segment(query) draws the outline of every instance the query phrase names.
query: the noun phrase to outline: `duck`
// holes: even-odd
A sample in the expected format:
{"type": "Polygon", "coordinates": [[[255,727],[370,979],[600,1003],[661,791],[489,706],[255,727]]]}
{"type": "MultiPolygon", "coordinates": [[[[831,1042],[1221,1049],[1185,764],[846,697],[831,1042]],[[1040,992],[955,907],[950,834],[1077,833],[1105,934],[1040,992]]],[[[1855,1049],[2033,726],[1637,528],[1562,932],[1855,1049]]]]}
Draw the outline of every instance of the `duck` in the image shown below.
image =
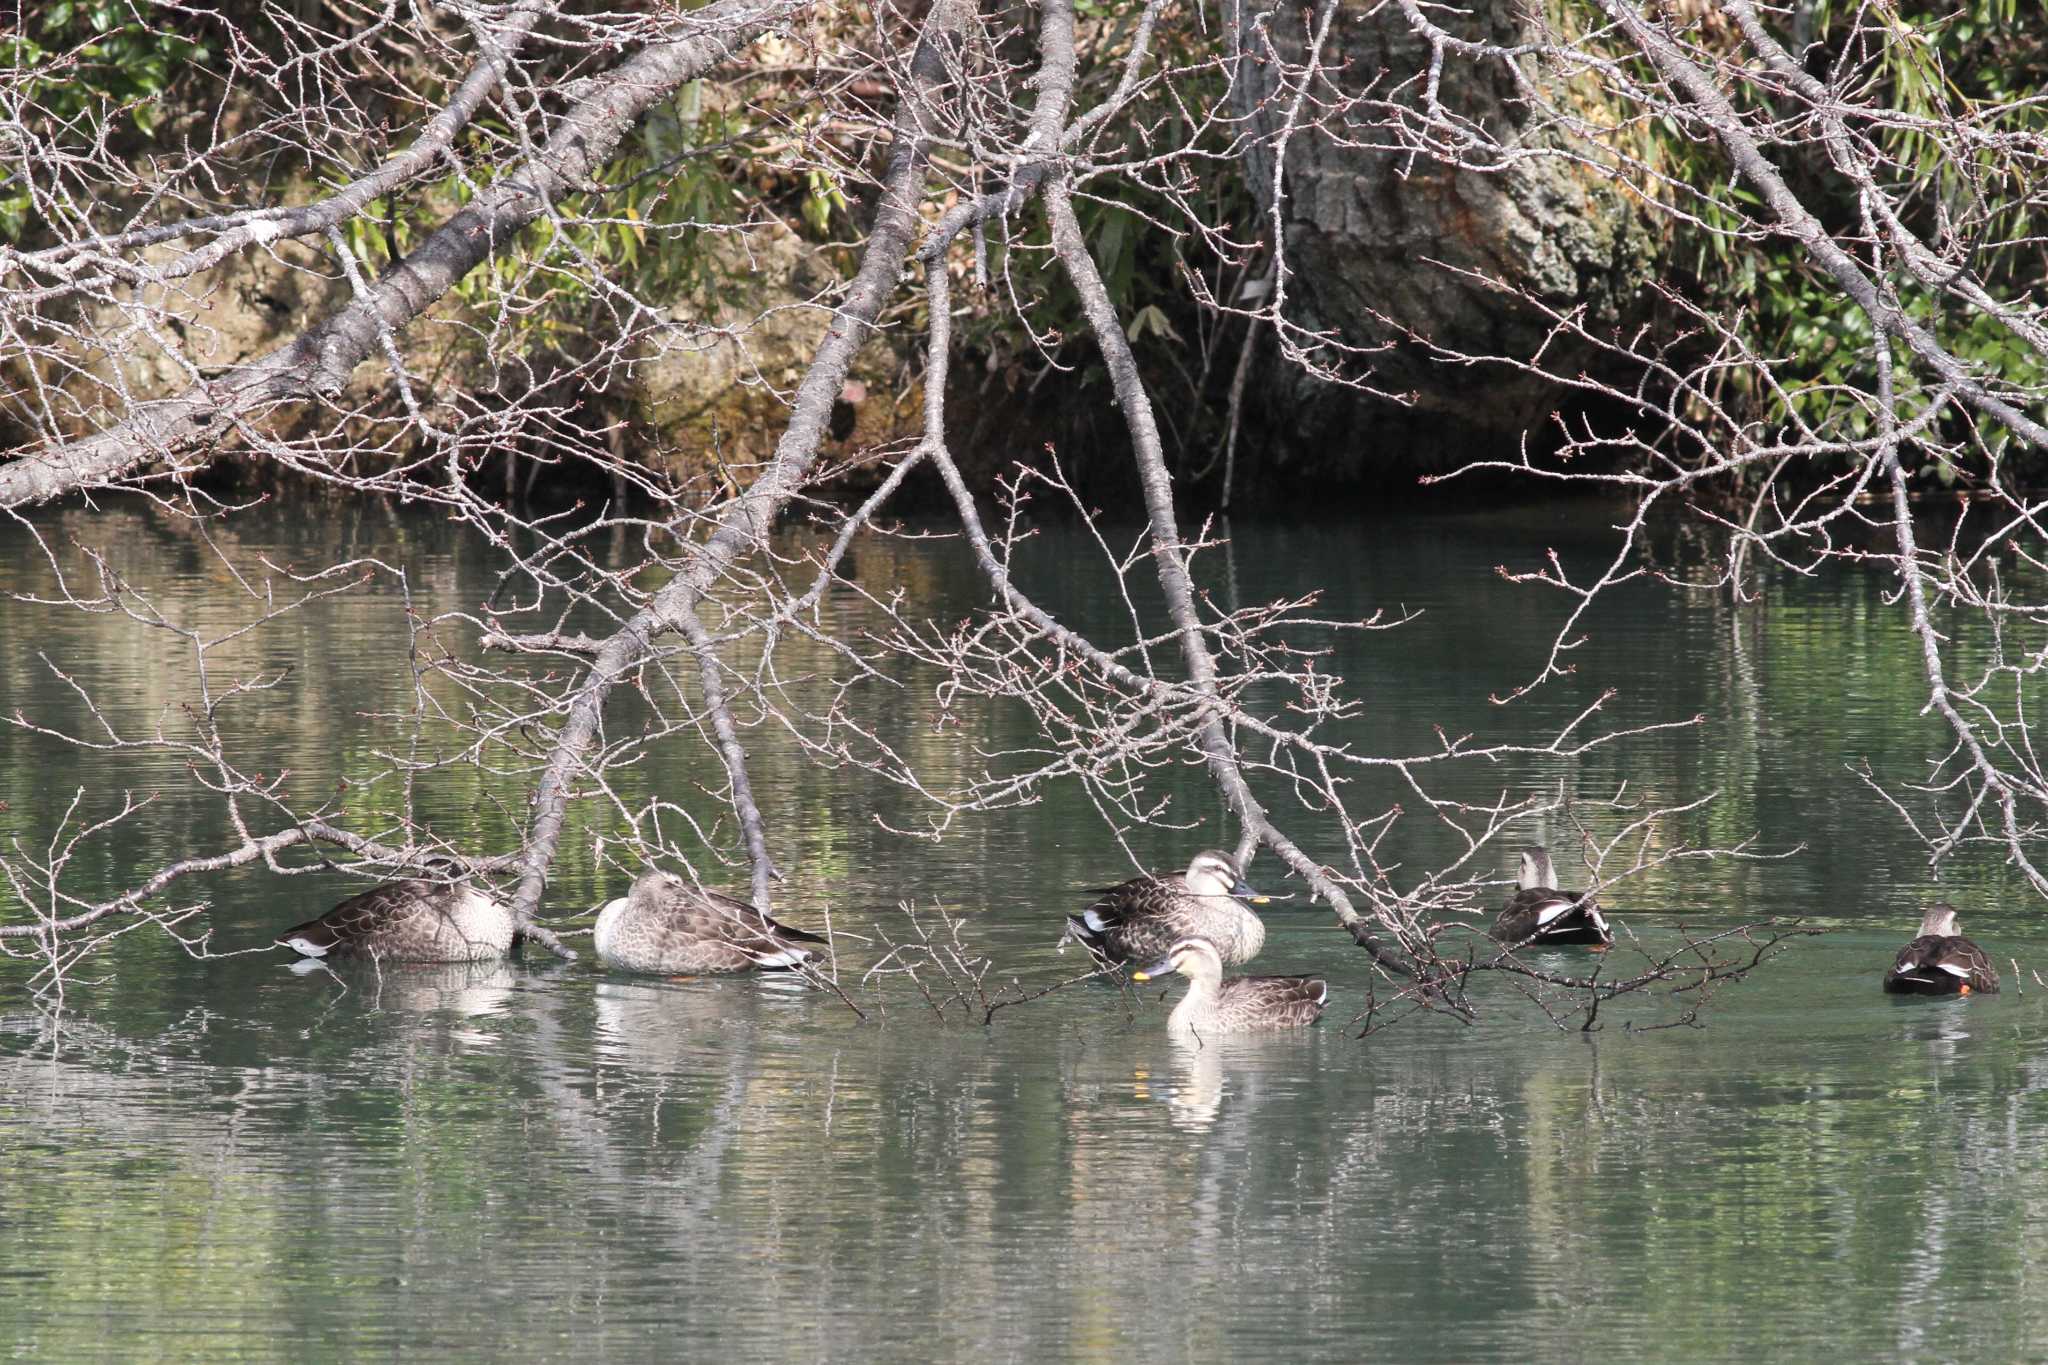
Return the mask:
{"type": "Polygon", "coordinates": [[[1611,945],[1615,937],[1591,893],[1560,891],[1550,856],[1542,849],[1529,849],[1520,853],[1519,889],[1509,898],[1488,933],[1492,938],[1507,946],[1611,945]]]}
{"type": "Polygon", "coordinates": [[[2000,979],[1987,953],[1960,933],[1955,906],[1938,902],[1926,909],[1917,937],[1900,950],[1884,978],[1883,989],[1889,993],[1931,995],[1997,993],[2000,979]]]}
{"type": "Polygon", "coordinates": [[[1147,874],[1099,891],[1100,898],[1082,914],[1067,916],[1059,945],[1077,941],[1106,964],[1158,959],[1184,938],[1203,937],[1216,947],[1226,964],[1241,964],[1253,958],[1263,946],[1266,926],[1250,906],[1267,904],[1270,898],[1251,888],[1232,856],[1215,849],[1196,854],[1185,873],[1147,874]]]}
{"type": "Polygon", "coordinates": [[[1200,1037],[1216,1034],[1303,1027],[1316,1023],[1326,1005],[1328,988],[1325,980],[1309,976],[1247,976],[1224,979],[1221,947],[1206,937],[1194,936],[1176,941],[1162,959],[1133,972],[1133,979],[1142,982],[1177,973],[1190,979],[1190,988],[1168,1017],[1169,1035],[1200,1037]]]}
{"type": "Polygon", "coordinates": [[[598,910],[593,946],[600,961],[624,971],[670,975],[724,974],[753,971],[787,971],[802,968],[819,954],[808,945],[826,945],[824,937],[788,927],[737,898],[695,885],[672,873],[655,868],[636,879],[626,896],[609,901],[598,910]]]}
{"type": "Polygon", "coordinates": [[[381,884],[341,902],[325,914],[285,931],[274,941],[310,959],[333,960],[366,957],[397,962],[450,963],[496,961],[509,955],[519,936],[511,908],[489,893],[459,881],[407,879],[381,884]]]}

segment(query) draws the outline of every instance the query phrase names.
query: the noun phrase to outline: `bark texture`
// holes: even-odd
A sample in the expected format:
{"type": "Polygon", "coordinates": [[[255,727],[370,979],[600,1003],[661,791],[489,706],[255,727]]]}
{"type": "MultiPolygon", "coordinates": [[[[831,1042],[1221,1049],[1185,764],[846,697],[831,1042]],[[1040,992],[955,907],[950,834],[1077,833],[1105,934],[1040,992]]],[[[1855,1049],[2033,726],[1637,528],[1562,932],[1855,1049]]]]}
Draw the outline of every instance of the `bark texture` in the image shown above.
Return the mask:
{"type": "MultiPolygon", "coordinates": [[[[1334,474],[1366,480],[1437,468],[1490,447],[1513,446],[1557,404],[1559,388],[1535,375],[1444,364],[1434,350],[1528,360],[1544,346],[1553,325],[1532,299],[1563,311],[1584,307],[1589,325],[1603,329],[1638,314],[1637,296],[1653,274],[1658,239],[1640,205],[1572,155],[1513,155],[1517,151],[1586,153],[1527,99],[1504,61],[1446,60],[1437,97],[1445,107],[1511,150],[1497,170],[1464,170],[1393,145],[1386,126],[1364,126],[1388,105],[1418,107],[1426,97],[1431,48],[1395,5],[1372,0],[1342,0],[1321,59],[1339,90],[1376,97],[1347,115],[1343,128],[1304,126],[1287,142],[1281,215],[1286,249],[1288,317],[1308,330],[1327,330],[1345,346],[1386,348],[1346,360],[1341,367],[1406,403],[1389,401],[1264,360],[1265,462],[1299,474],[1334,474]]],[[[1274,51],[1289,65],[1301,63],[1310,33],[1298,14],[1247,5],[1241,99],[1264,128],[1276,127],[1288,103],[1274,51]]],[[[1430,11],[1460,39],[1506,45],[1532,41],[1542,30],[1514,0],[1483,0],[1466,12],[1430,11]]],[[[1531,58],[1520,69],[1545,103],[1568,109],[1587,92],[1563,88],[1531,58]]],[[[1274,209],[1270,163],[1252,166],[1251,184],[1265,216],[1274,209]]],[[[1569,374],[1586,356],[1551,348],[1550,369],[1569,374]]]]}

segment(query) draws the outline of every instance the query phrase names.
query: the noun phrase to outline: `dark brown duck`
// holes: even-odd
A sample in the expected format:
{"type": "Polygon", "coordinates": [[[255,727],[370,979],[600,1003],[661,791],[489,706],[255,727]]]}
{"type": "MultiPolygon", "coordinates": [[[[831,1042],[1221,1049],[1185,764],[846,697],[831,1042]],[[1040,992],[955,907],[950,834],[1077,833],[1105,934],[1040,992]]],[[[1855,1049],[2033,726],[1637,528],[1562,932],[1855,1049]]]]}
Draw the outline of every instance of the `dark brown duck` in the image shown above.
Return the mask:
{"type": "Polygon", "coordinates": [[[1901,949],[1884,979],[1884,989],[1891,993],[1933,995],[1997,993],[2000,980],[1987,954],[1972,941],[1960,935],[1956,908],[1946,903],[1936,903],[1925,912],[1918,937],[1901,949]]]}
{"type": "Polygon", "coordinates": [[[1520,854],[1519,888],[1506,903],[1489,932],[1490,936],[1506,946],[1609,945],[1614,937],[1592,894],[1558,890],[1556,874],[1547,852],[1533,848],[1520,854]]]}

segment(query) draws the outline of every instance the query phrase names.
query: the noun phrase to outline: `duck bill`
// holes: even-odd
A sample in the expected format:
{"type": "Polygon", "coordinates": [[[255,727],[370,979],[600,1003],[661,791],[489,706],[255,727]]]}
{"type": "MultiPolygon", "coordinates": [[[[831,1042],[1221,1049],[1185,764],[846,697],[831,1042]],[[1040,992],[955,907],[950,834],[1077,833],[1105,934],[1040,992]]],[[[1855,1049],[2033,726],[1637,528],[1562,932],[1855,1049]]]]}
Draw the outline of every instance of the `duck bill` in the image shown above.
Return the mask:
{"type": "Polygon", "coordinates": [[[1170,957],[1132,971],[1132,980],[1142,982],[1173,974],[1175,969],[1170,957]]]}
{"type": "Polygon", "coordinates": [[[1271,898],[1255,889],[1246,881],[1241,876],[1231,890],[1232,896],[1251,905],[1260,906],[1268,904],[1271,898]]]}

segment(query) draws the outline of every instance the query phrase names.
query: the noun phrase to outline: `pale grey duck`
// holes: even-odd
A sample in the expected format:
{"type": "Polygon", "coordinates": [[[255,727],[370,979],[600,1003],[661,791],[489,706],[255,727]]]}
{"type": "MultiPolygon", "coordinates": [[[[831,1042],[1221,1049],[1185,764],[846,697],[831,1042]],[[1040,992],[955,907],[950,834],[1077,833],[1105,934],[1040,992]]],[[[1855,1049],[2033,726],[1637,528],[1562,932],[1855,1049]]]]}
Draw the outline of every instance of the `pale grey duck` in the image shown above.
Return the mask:
{"type": "Polygon", "coordinates": [[[1196,855],[1185,873],[1148,874],[1100,891],[1100,898],[1080,915],[1068,915],[1060,943],[1077,942],[1108,963],[1158,959],[1183,938],[1202,937],[1211,940],[1227,964],[1250,961],[1264,944],[1265,925],[1248,906],[1266,904],[1269,898],[1252,889],[1227,853],[1210,849],[1196,855]]]}
{"type": "Polygon", "coordinates": [[[655,974],[690,975],[797,969],[818,955],[809,945],[825,945],[826,938],[788,927],[741,900],[691,884],[675,874],[653,869],[635,880],[627,895],[602,906],[595,925],[594,948],[599,959],[622,970],[655,974]]]}
{"type": "Polygon", "coordinates": [[[507,957],[518,937],[511,908],[486,892],[460,882],[408,879],[381,884],[346,900],[322,916],[287,930],[275,941],[309,958],[332,960],[359,957],[408,962],[437,963],[490,961],[507,957]]]}
{"type": "Polygon", "coordinates": [[[2000,979],[1988,955],[1975,943],[1960,935],[1956,908],[1946,903],[1936,903],[1926,910],[1917,938],[1900,950],[1883,981],[1886,992],[1929,995],[1997,993],[2000,979]]]}
{"type": "Polygon", "coordinates": [[[1218,945],[1198,935],[1174,943],[1163,959],[1133,972],[1133,980],[1146,981],[1177,972],[1191,980],[1188,991],[1168,1017],[1169,1034],[1203,1037],[1216,1034],[1303,1027],[1315,1023],[1325,1007],[1328,992],[1325,980],[1308,976],[1248,976],[1225,979],[1218,945]]]}
{"type": "Polygon", "coordinates": [[[1521,852],[1518,888],[1502,909],[1488,934],[1507,946],[1598,945],[1612,944],[1614,937],[1592,894],[1558,890],[1556,875],[1548,853],[1535,848],[1521,852]]]}

